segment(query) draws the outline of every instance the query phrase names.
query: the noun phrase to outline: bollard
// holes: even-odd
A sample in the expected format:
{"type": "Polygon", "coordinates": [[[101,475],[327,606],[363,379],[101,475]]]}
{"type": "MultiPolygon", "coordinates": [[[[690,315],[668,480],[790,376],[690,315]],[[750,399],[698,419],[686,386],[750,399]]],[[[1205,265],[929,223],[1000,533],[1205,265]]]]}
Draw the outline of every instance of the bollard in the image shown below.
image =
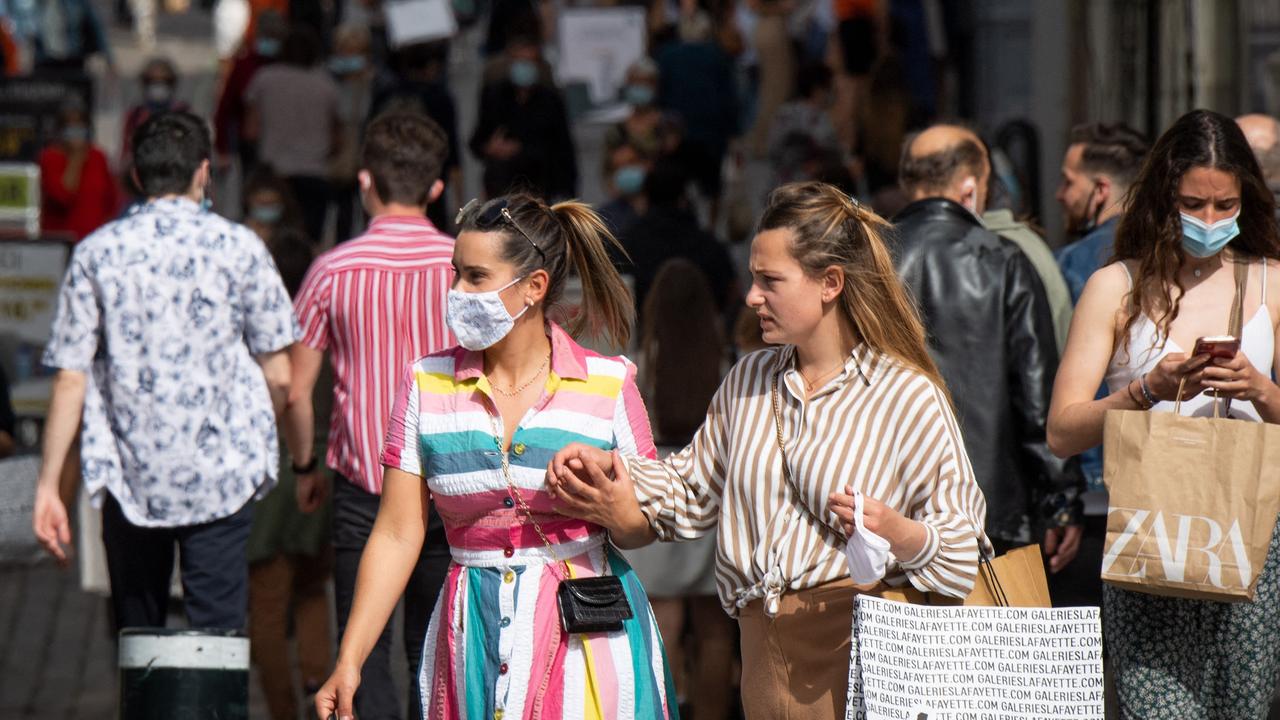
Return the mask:
{"type": "Polygon", "coordinates": [[[126,628],[119,633],[120,720],[248,720],[250,642],[240,631],[222,631],[172,630],[160,628],[126,628]]]}

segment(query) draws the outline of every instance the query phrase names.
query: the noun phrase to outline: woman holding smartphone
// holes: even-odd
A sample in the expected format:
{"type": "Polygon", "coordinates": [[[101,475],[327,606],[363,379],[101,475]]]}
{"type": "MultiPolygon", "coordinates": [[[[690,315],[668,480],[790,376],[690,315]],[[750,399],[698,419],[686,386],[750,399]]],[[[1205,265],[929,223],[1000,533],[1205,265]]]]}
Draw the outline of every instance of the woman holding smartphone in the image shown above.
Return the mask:
{"type": "Polygon", "coordinates": [[[361,667],[401,596],[423,543],[428,502],[434,502],[444,522],[454,560],[426,634],[420,678],[422,717],[426,720],[524,719],[657,720],[676,716],[662,644],[642,587],[599,526],[555,514],[545,484],[545,467],[553,453],[572,441],[643,457],[656,455],[631,362],[586,351],[547,315],[561,300],[571,273],[582,279],[582,298],[570,332],[606,336],[617,346],[626,345],[633,311],[632,297],[611,263],[607,247],[615,242],[593,210],[575,201],[548,206],[533,197],[516,195],[468,205],[458,215],[460,231],[452,258],[456,276],[447,301],[447,322],[461,346],[417,360],[408,370],[393,407],[382,459],[386,470],[382,503],[359,568],[354,602],[333,675],[315,697],[318,717],[349,720],[361,667]],[[583,622],[583,603],[596,610],[594,622],[583,622]]]}
{"type": "Polygon", "coordinates": [[[894,269],[884,238],[888,224],[831,185],[813,182],[785,185],[772,193],[751,248],[752,287],[746,301],[758,313],[765,341],[777,346],[745,356],[725,378],[690,446],[661,461],[574,445],[557,454],[547,474],[561,511],[607,528],[620,547],[631,547],[657,540],[687,540],[717,530],[717,589],[722,605],[742,630],[742,700],[748,719],[827,720],[844,719],[854,596],[895,584],[964,598],[974,585],[979,551],[991,553],[982,530],[986,504],[973,476],[942,380],[926,349],[923,326],[894,269]],[[843,549],[853,530],[856,492],[866,529],[887,541],[889,558],[880,554],[882,580],[853,585],[843,549]]]}
{"type": "MultiPolygon", "coordinates": [[[[1078,303],[1055,386],[1048,426],[1048,442],[1055,453],[1067,458],[1102,442],[1105,412],[1109,409],[1171,411],[1182,386],[1182,413],[1212,417],[1216,394],[1235,419],[1280,423],[1280,389],[1270,380],[1278,349],[1276,320],[1280,320],[1280,244],[1274,219],[1274,201],[1242,132],[1230,118],[1199,109],[1183,116],[1157,141],[1131,191],[1116,236],[1114,262],[1093,274],[1078,303]],[[1208,344],[1192,355],[1199,338],[1224,335],[1235,299],[1238,273],[1245,283],[1238,350],[1220,358],[1208,344]],[[1095,390],[1104,377],[1112,394],[1095,401],[1095,390]]],[[[1262,718],[1268,712],[1280,657],[1280,535],[1274,535],[1253,603],[1229,603],[1161,597],[1104,585],[1104,630],[1124,717],[1262,718]]],[[[1233,343],[1222,340],[1217,347],[1230,351],[1233,343]]]]}

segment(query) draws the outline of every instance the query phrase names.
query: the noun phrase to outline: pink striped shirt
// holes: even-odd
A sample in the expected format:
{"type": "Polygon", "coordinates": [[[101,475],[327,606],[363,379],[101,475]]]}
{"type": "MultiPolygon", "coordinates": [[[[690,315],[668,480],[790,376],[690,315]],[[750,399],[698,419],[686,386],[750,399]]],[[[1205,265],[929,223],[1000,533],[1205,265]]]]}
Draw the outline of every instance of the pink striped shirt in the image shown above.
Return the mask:
{"type": "Polygon", "coordinates": [[[335,382],[326,464],[369,493],[380,494],[382,485],[381,451],[387,423],[398,386],[408,366],[419,358],[456,344],[445,323],[446,296],[453,279],[451,263],[453,240],[424,218],[401,216],[375,217],[365,233],[320,256],[313,264],[295,300],[295,310],[303,332],[302,342],[317,350],[330,349],[335,382]]]}

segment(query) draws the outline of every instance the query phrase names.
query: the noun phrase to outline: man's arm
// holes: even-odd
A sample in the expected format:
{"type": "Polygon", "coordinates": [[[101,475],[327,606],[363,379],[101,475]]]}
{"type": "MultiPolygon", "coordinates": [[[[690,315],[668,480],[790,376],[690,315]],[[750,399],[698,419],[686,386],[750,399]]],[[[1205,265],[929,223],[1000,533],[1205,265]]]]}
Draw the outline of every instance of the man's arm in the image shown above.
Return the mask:
{"type": "Polygon", "coordinates": [[[323,352],[298,341],[289,348],[289,355],[292,366],[292,379],[289,390],[286,410],[282,418],[285,441],[295,464],[304,465],[310,462],[314,454],[315,422],[313,400],[313,393],[323,361],[323,352]]]}
{"type": "Polygon", "coordinates": [[[87,380],[84,372],[61,369],[54,377],[49,411],[44,429],[41,467],[38,476],[33,521],[33,529],[38,540],[59,563],[66,564],[68,559],[64,546],[72,542],[67,510],[60,493],[60,481],[67,457],[80,425],[85,397],[87,380]]]}
{"type": "Polygon", "coordinates": [[[282,417],[287,406],[291,381],[291,367],[288,348],[257,355],[255,360],[261,368],[267,384],[272,403],[277,419],[282,417]]]}

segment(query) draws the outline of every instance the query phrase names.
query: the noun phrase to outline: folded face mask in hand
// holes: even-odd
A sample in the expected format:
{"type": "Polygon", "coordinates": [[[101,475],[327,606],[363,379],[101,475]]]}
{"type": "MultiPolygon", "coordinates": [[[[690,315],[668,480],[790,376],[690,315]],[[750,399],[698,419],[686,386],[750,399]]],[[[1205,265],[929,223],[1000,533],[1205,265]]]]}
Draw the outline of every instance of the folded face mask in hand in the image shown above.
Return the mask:
{"type": "Polygon", "coordinates": [[[851,576],[855,583],[861,585],[878,582],[884,577],[890,554],[890,543],[885,539],[865,528],[863,510],[864,499],[862,493],[854,491],[854,516],[855,528],[845,545],[845,553],[851,576]]]}

